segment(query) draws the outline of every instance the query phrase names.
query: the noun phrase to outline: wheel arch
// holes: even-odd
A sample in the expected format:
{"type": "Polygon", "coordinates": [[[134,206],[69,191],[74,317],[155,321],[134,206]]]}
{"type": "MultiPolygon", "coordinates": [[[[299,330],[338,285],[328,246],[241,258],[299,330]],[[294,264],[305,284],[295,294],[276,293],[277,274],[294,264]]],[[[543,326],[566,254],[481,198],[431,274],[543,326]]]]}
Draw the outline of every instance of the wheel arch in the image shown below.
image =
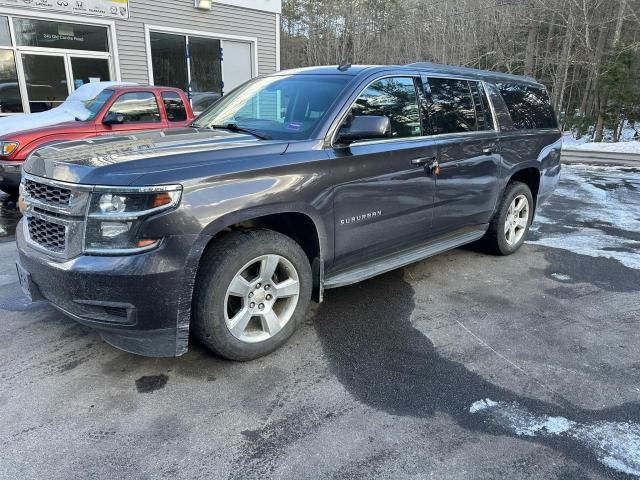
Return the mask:
{"type": "Polygon", "coordinates": [[[274,206],[253,208],[236,212],[232,212],[213,221],[203,229],[202,235],[206,241],[197,242],[196,248],[200,249],[198,256],[198,267],[205,252],[222,235],[230,231],[237,230],[262,228],[276,231],[288,236],[298,243],[306,254],[312,269],[314,286],[313,291],[314,300],[321,301],[321,287],[324,271],[324,262],[328,254],[329,244],[324,226],[319,213],[305,205],[298,205],[287,204],[274,206]]]}
{"type": "Polygon", "coordinates": [[[539,168],[532,166],[527,166],[512,173],[505,186],[505,190],[512,183],[517,182],[515,181],[521,182],[527,185],[531,191],[534,204],[533,209],[534,215],[537,207],[541,181],[541,172],[539,168]]]}

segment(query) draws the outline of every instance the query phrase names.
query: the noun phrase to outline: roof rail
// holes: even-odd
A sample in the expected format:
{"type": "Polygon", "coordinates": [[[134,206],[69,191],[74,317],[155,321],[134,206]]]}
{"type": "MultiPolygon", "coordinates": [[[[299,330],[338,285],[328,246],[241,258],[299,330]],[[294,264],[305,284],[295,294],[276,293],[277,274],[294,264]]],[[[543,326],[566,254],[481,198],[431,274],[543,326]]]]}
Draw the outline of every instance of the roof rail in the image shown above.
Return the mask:
{"type": "Polygon", "coordinates": [[[465,75],[488,76],[496,78],[502,78],[533,83],[538,83],[535,79],[529,76],[519,75],[472,68],[469,67],[455,66],[430,62],[414,62],[406,65],[406,66],[413,67],[444,71],[448,73],[465,75]]]}

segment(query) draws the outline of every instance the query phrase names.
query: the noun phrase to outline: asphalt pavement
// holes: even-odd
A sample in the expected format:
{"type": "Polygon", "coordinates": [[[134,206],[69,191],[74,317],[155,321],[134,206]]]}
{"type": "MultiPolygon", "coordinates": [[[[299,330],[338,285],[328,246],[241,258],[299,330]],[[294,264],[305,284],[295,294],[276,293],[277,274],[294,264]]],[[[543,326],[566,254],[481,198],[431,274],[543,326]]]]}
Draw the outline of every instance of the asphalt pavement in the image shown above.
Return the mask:
{"type": "MultiPolygon", "coordinates": [[[[471,245],[354,286],[328,291],[324,303],[313,311],[288,345],[274,354],[254,362],[234,363],[220,360],[195,343],[181,359],[148,359],[121,352],[104,343],[96,333],[67,319],[45,303],[28,304],[20,291],[14,269],[15,247],[9,238],[0,243],[0,479],[330,479],[552,479],[635,478],[640,475],[640,254],[640,170],[567,165],[558,193],[542,208],[527,243],[515,256],[494,257],[471,245]]],[[[10,228],[14,216],[0,223],[10,228]]]]}

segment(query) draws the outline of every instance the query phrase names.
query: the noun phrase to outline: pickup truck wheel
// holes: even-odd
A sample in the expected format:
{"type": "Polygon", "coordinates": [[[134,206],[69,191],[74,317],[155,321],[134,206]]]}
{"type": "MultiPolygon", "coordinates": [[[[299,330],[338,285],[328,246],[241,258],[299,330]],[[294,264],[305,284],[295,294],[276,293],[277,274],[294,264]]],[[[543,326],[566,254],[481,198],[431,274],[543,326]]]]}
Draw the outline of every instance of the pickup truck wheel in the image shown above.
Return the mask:
{"type": "Polygon", "coordinates": [[[194,331],[199,340],[220,356],[233,360],[246,361],[268,354],[283,345],[295,331],[307,311],[311,294],[312,280],[311,269],[305,253],[297,243],[287,236],[267,229],[245,232],[233,232],[211,246],[199,270],[194,298],[195,306],[194,331]]]}
{"type": "Polygon", "coordinates": [[[9,197],[13,198],[17,198],[19,194],[19,189],[20,188],[11,186],[12,187],[6,186],[0,188],[0,193],[5,192],[9,197]]]}
{"type": "Polygon", "coordinates": [[[509,255],[516,252],[524,242],[533,218],[533,200],[531,192],[528,186],[521,182],[514,182],[508,185],[499,209],[490,226],[485,239],[491,249],[500,255],[509,255]]]}

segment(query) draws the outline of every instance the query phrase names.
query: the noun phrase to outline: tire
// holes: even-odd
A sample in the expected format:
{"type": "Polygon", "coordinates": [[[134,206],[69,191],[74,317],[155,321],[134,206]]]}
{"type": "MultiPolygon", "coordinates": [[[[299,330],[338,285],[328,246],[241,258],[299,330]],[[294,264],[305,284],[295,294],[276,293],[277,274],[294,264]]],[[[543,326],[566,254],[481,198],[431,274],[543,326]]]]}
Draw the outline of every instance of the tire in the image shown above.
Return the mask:
{"type": "Polygon", "coordinates": [[[19,195],[19,187],[15,186],[5,186],[0,188],[0,193],[4,192],[5,193],[11,198],[17,198],[19,195]]]}
{"type": "Polygon", "coordinates": [[[515,253],[522,245],[526,238],[533,219],[534,203],[530,188],[522,182],[512,182],[507,186],[498,210],[491,223],[483,242],[493,253],[506,256],[515,253]],[[513,209],[515,203],[519,209],[516,213],[513,209]],[[511,226],[507,229],[507,219],[511,222],[511,226]],[[518,203],[526,200],[526,204],[518,203]]]}
{"type": "Polygon", "coordinates": [[[210,246],[205,254],[197,275],[194,296],[194,333],[201,342],[219,356],[232,360],[241,361],[252,360],[273,352],[287,342],[303,319],[308,309],[312,288],[312,276],[310,264],[302,248],[292,239],[282,234],[268,230],[254,230],[243,232],[231,232],[210,246]],[[270,270],[276,272],[269,277],[270,270]]]}

